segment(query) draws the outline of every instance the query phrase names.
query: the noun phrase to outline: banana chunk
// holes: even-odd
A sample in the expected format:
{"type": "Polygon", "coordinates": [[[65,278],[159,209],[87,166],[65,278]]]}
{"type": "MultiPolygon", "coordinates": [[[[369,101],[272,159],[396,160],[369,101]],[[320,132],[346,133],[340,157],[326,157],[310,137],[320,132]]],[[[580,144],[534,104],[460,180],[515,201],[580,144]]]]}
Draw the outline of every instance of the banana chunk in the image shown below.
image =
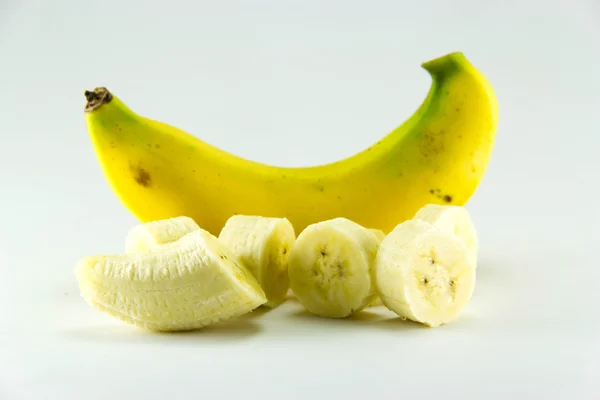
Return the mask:
{"type": "Polygon", "coordinates": [[[385,306],[402,317],[433,327],[448,323],[456,319],[470,300],[475,286],[475,271],[469,251],[463,241],[453,234],[442,230],[426,222],[419,220],[409,220],[398,225],[380,244],[374,267],[377,292],[385,306]]]}
{"type": "MultiPolygon", "coordinates": [[[[378,229],[372,228],[370,230],[375,233],[380,243],[385,237],[386,236],[384,232],[378,229]]],[[[381,299],[377,295],[373,300],[367,307],[374,307],[382,305],[381,299]]]]}
{"type": "Polygon", "coordinates": [[[189,233],[199,229],[199,227],[194,220],[186,216],[181,216],[172,218],[153,221],[138,225],[134,227],[128,232],[125,245],[126,251],[128,253],[151,249],[177,240],[189,233]]]}
{"type": "Polygon", "coordinates": [[[292,247],[296,239],[294,229],[291,223],[285,218],[276,218],[241,215],[236,215],[229,218],[220,233],[219,240],[230,249],[251,272],[264,290],[268,301],[263,305],[272,308],[279,305],[285,301],[289,287],[288,265],[292,247]]]}
{"type": "Polygon", "coordinates": [[[128,254],[92,256],[86,257],[79,261],[75,269],[82,297],[93,307],[125,322],[153,331],[178,331],[195,329],[246,314],[266,302],[266,296],[254,277],[219,240],[203,229],[197,229],[178,240],[161,246],[160,251],[148,250],[128,254]]]}
{"type": "Polygon", "coordinates": [[[378,229],[372,228],[370,230],[375,233],[379,241],[381,242],[385,237],[386,236],[384,232],[378,229]]]}
{"type": "Polygon", "coordinates": [[[380,242],[375,232],[345,218],[337,218],[310,225],[299,234],[293,249],[289,267],[290,285],[299,302],[311,313],[318,316],[333,318],[343,318],[361,310],[373,302],[376,297],[373,272],[373,263],[380,242]]]}
{"type": "Polygon", "coordinates": [[[470,254],[474,267],[477,268],[478,248],[478,241],[476,229],[470,216],[466,208],[460,206],[428,204],[418,211],[413,219],[422,220],[429,223],[446,232],[453,233],[465,242],[470,254]]]}

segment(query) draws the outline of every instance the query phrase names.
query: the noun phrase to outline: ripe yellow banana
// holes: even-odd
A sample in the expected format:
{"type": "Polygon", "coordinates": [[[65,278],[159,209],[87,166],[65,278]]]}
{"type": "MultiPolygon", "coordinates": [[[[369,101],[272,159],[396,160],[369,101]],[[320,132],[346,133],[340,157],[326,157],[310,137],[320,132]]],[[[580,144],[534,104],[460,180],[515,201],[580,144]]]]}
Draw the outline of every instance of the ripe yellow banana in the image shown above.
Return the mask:
{"type": "Polygon", "coordinates": [[[199,226],[217,236],[230,216],[240,214],[287,218],[298,233],[310,224],[343,216],[362,225],[388,233],[400,222],[412,218],[419,209],[429,203],[463,205],[471,196],[484,175],[494,144],[498,119],[498,106],[494,91],[484,76],[460,53],[452,53],[421,64],[432,76],[432,85],[423,103],[407,121],[371,147],[346,159],[319,166],[288,168],[265,165],[230,154],[172,126],[140,116],[104,87],[86,92],[85,119],[96,153],[105,176],[114,191],[133,215],[143,222],[165,219],[185,215],[191,217],[199,226]]]}
{"type": "Polygon", "coordinates": [[[79,261],[75,270],[82,296],[91,306],[120,320],[152,331],[178,331],[195,329],[246,314],[267,301],[265,294],[253,276],[218,239],[205,230],[197,229],[178,240],[161,245],[156,248],[127,254],[88,256],[79,261]]]}

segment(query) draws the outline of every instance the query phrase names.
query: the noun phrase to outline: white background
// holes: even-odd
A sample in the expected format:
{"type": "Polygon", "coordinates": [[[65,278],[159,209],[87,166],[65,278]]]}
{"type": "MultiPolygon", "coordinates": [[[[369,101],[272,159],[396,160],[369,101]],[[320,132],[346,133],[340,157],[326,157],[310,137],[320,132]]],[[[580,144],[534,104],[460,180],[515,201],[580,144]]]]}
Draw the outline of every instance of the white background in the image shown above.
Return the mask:
{"type": "Polygon", "coordinates": [[[600,196],[600,4],[596,1],[282,1],[164,2],[158,7],[151,1],[0,1],[0,399],[157,399],[161,398],[356,399],[596,399],[600,397],[599,281],[600,277],[598,200],[600,196]],[[72,268],[85,255],[122,251],[125,232],[136,222],[122,207],[102,177],[83,120],[84,90],[105,85],[140,114],[171,123],[231,152],[262,162],[283,165],[311,165],[346,157],[375,142],[409,116],[424,98],[431,80],[419,63],[459,49],[489,78],[497,93],[501,112],[496,146],[487,174],[468,206],[480,234],[481,252],[476,293],[459,321],[433,330],[398,320],[380,307],[353,319],[336,321],[307,316],[294,300],[269,313],[260,313],[199,332],[158,336],[127,326],[89,307],[80,297],[72,268]]]}

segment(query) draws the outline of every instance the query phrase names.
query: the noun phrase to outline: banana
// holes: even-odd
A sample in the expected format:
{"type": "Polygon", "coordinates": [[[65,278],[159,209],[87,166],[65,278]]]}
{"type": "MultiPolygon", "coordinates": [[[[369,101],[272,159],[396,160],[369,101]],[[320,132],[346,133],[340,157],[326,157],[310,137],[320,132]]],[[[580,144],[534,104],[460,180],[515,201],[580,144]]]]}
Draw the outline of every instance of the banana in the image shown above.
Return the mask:
{"type": "Polygon", "coordinates": [[[128,233],[126,237],[126,252],[129,253],[151,249],[161,245],[169,243],[177,240],[189,233],[200,228],[193,219],[185,216],[180,216],[172,218],[149,222],[135,226],[128,233]]]}
{"type": "Polygon", "coordinates": [[[289,268],[290,286],[299,302],[312,314],[331,318],[343,318],[361,310],[376,301],[376,294],[373,275],[373,261],[377,252],[379,240],[374,232],[354,222],[344,218],[336,218],[310,225],[300,233],[293,247],[289,268]]]}
{"type": "Polygon", "coordinates": [[[385,237],[385,233],[382,231],[378,229],[371,228],[371,231],[375,233],[379,241],[382,241],[385,237]]]}
{"type": "Polygon", "coordinates": [[[219,240],[230,249],[251,272],[265,292],[268,301],[263,305],[272,308],[281,304],[286,298],[289,287],[288,266],[289,259],[295,239],[295,232],[293,227],[287,219],[281,218],[270,218],[255,216],[236,215],[229,218],[219,236],[219,240]]]}
{"type": "Polygon", "coordinates": [[[437,227],[442,230],[456,235],[464,241],[469,251],[472,263],[475,268],[477,267],[478,242],[476,229],[470,216],[466,208],[459,206],[449,206],[434,204],[428,204],[419,210],[416,214],[414,218],[427,222],[437,227]]]}
{"type": "Polygon", "coordinates": [[[178,331],[195,329],[246,314],[266,302],[266,296],[253,276],[218,239],[205,230],[198,229],[173,242],[161,245],[159,250],[153,249],[127,254],[91,256],[85,257],[78,262],[75,271],[82,297],[93,307],[127,323],[153,331],[178,331]]]}
{"type": "Polygon", "coordinates": [[[408,220],[398,225],[381,243],[374,263],[375,283],[377,291],[384,305],[403,318],[419,322],[430,327],[437,327],[455,320],[466,306],[472,295],[475,284],[475,271],[469,251],[463,241],[454,234],[444,231],[422,220],[408,220]]]}
{"type": "MultiPolygon", "coordinates": [[[[374,232],[377,237],[377,239],[378,239],[380,243],[385,237],[385,233],[378,229],[371,228],[371,231],[374,232]]],[[[382,305],[381,299],[377,295],[373,300],[368,306],[369,307],[373,307],[382,305]]]]}
{"type": "MultiPolygon", "coordinates": [[[[295,239],[295,231],[287,219],[237,215],[230,218],[219,235],[219,239],[250,271],[257,280],[264,291],[268,300],[263,306],[276,307],[285,300],[289,286],[287,267],[290,251],[295,239]]],[[[155,248],[179,239],[188,233],[201,228],[190,218],[182,216],[174,218],[166,219],[140,224],[131,229],[126,238],[126,252],[133,252],[155,248]]]]}
{"type": "Polygon", "coordinates": [[[400,222],[411,219],[420,208],[427,204],[464,205],[472,195],[484,175],[494,146],[498,119],[498,106],[495,94],[487,79],[458,51],[426,62],[421,65],[432,77],[429,93],[411,117],[372,146],[350,157],[323,165],[287,168],[263,164],[231,154],[173,126],[140,115],[133,111],[117,96],[103,87],[85,92],[87,102],[84,112],[87,129],[105,178],[124,206],[142,223],[185,215],[190,217],[201,227],[217,236],[229,217],[237,214],[287,218],[298,233],[311,224],[342,216],[361,225],[388,233],[400,222]]]}

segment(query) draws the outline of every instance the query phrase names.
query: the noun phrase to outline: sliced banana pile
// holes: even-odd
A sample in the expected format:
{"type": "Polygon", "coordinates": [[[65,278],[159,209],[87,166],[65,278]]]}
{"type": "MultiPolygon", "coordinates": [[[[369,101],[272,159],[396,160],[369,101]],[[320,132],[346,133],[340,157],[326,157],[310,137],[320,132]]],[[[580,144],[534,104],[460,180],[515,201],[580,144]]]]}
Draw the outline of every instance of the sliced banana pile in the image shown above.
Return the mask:
{"type": "Polygon", "coordinates": [[[431,327],[436,327],[456,320],[470,300],[474,290],[478,245],[476,230],[465,207],[430,204],[418,211],[413,219],[400,223],[389,233],[364,227],[345,218],[337,218],[310,225],[297,236],[288,219],[256,216],[236,215],[229,219],[217,238],[197,225],[191,218],[185,216],[149,222],[135,226],[126,234],[124,254],[89,256],[79,261],[75,270],[82,297],[93,307],[122,321],[153,331],[175,331],[196,329],[246,314],[261,306],[272,308],[283,304],[290,288],[301,305],[311,314],[329,318],[344,318],[375,305],[383,305],[400,316],[431,327]]]}

